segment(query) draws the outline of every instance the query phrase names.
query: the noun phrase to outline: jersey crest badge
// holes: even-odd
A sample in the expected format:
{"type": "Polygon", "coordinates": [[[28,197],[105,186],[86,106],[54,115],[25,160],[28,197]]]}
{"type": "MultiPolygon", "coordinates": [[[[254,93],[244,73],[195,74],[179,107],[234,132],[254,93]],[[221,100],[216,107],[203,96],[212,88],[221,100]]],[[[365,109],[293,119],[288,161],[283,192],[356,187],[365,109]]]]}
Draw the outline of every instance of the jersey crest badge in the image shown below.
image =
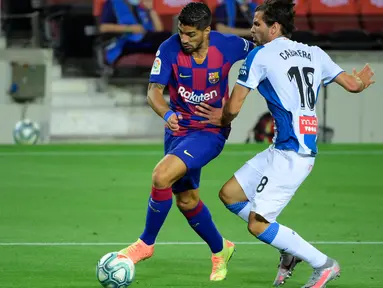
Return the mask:
{"type": "Polygon", "coordinates": [[[220,77],[219,76],[219,72],[213,72],[208,74],[208,79],[211,84],[215,84],[219,81],[220,77]]]}

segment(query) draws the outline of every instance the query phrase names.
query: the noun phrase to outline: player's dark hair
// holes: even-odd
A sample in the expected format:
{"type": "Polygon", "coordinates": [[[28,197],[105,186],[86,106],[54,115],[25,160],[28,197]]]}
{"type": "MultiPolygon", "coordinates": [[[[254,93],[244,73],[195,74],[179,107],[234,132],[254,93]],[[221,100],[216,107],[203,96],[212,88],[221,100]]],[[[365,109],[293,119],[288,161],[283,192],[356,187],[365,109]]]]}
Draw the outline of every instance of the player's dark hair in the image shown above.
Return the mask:
{"type": "Polygon", "coordinates": [[[212,21],[212,16],[211,12],[209,8],[206,4],[198,2],[192,2],[188,4],[187,4],[181,11],[179,16],[178,19],[182,25],[195,27],[199,30],[203,30],[210,26],[212,21]]]}
{"type": "Polygon", "coordinates": [[[276,22],[281,25],[281,31],[283,35],[290,38],[292,33],[295,29],[294,20],[295,16],[294,5],[295,7],[294,0],[265,0],[263,4],[259,5],[255,11],[264,12],[263,20],[269,28],[271,26],[276,22]]]}

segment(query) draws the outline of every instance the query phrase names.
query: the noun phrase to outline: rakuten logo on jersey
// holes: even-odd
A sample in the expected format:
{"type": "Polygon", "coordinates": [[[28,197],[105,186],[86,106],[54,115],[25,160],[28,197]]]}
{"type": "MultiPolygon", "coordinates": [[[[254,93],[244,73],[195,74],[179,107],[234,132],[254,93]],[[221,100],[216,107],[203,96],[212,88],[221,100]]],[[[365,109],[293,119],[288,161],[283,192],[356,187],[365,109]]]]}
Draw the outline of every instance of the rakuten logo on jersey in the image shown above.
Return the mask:
{"type": "Polygon", "coordinates": [[[208,93],[198,95],[193,92],[195,91],[187,91],[185,87],[181,86],[180,86],[178,90],[178,94],[183,98],[184,98],[185,102],[191,103],[194,104],[198,104],[202,102],[208,101],[218,96],[218,94],[216,90],[214,90],[208,93]]]}
{"type": "Polygon", "coordinates": [[[300,116],[299,119],[300,130],[300,134],[304,134],[315,135],[317,134],[318,122],[316,117],[314,116],[300,116]]]}

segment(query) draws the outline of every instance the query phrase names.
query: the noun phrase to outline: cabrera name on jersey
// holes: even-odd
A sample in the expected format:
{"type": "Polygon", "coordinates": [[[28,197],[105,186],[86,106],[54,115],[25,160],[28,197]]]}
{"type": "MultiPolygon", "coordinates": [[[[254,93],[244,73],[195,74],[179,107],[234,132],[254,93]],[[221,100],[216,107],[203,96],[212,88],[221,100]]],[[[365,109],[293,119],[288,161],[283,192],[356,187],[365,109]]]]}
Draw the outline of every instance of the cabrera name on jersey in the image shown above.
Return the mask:
{"type": "Polygon", "coordinates": [[[183,119],[179,121],[180,130],[175,133],[166,128],[166,132],[178,136],[182,136],[197,130],[202,130],[216,133],[220,133],[227,137],[230,130],[229,127],[220,127],[210,124],[203,124],[199,122],[206,119],[196,115],[196,106],[203,102],[218,108],[222,107],[222,99],[229,97],[228,76],[231,67],[235,62],[245,59],[249,52],[253,49],[254,45],[248,41],[239,37],[232,35],[225,35],[212,30],[210,37],[208,52],[205,60],[201,63],[197,63],[191,55],[185,54],[181,48],[180,38],[178,34],[174,35],[167,40],[160,46],[153,64],[149,81],[152,83],[158,83],[164,85],[168,85],[170,97],[170,108],[182,114],[183,119]]]}
{"type": "Polygon", "coordinates": [[[316,105],[319,91],[322,81],[327,85],[333,81],[343,71],[323,50],[316,46],[310,46],[290,40],[284,37],[280,37],[264,45],[257,47],[251,51],[240,69],[237,83],[251,89],[257,88],[259,92],[265,99],[275,122],[275,136],[273,140],[275,148],[283,150],[292,150],[302,154],[315,156],[317,152],[316,144],[318,129],[318,121],[316,113],[316,105]]]}

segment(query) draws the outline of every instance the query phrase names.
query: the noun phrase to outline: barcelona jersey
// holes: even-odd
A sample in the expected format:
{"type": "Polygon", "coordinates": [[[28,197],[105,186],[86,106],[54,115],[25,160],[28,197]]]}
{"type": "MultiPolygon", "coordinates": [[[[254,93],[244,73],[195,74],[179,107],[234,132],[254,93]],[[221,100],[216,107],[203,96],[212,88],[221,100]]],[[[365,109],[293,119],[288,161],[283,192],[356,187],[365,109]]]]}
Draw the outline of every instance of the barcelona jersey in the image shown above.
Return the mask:
{"type": "Polygon", "coordinates": [[[227,138],[231,127],[220,127],[210,124],[203,124],[199,122],[206,119],[195,114],[196,110],[196,106],[203,102],[217,108],[221,108],[223,99],[229,99],[229,94],[228,77],[230,69],[235,62],[246,58],[249,52],[254,48],[254,44],[242,38],[232,35],[225,35],[213,30],[210,34],[209,46],[206,58],[203,63],[198,64],[191,55],[184,53],[180,42],[180,38],[177,33],[161,44],[156,54],[149,81],[152,83],[158,83],[169,87],[170,99],[170,109],[174,111],[182,114],[183,119],[179,121],[180,129],[177,131],[172,131],[166,127],[166,132],[176,136],[184,136],[194,131],[206,131],[218,134],[222,134],[227,138]]]}

